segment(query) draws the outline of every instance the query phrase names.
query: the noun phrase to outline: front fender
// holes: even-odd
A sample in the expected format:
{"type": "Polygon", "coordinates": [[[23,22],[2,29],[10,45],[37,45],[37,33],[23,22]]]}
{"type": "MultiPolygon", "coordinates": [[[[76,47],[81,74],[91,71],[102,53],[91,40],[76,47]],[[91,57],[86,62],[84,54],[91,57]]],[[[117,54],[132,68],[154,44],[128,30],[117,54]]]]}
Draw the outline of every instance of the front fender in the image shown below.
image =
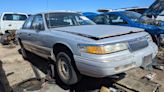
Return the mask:
{"type": "MultiPolygon", "coordinates": [[[[71,46],[71,45],[68,44],[68,43],[61,41],[57,41],[53,46],[56,44],[62,44],[66,46],[70,49],[72,53],[74,52],[71,46]]],[[[52,46],[52,48],[53,48],[53,47],[52,46]]]]}

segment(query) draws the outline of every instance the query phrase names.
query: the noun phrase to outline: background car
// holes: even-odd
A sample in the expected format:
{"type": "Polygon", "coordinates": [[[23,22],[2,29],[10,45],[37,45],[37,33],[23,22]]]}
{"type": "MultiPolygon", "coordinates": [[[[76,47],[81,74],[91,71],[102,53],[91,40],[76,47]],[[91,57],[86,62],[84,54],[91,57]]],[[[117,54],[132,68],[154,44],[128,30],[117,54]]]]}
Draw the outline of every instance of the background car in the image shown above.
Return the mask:
{"type": "Polygon", "coordinates": [[[15,40],[15,31],[21,28],[24,22],[28,17],[29,16],[25,13],[8,12],[3,12],[0,16],[0,34],[2,35],[1,39],[1,43],[4,44],[10,44],[8,43],[12,40],[15,40]]]}
{"type": "Polygon", "coordinates": [[[163,33],[164,35],[164,29],[162,25],[160,25],[160,22],[147,17],[146,16],[142,17],[142,14],[136,12],[130,11],[120,11],[116,12],[112,12],[104,13],[100,14],[94,18],[93,19],[94,22],[98,24],[112,25],[127,26],[141,28],[145,29],[145,31],[146,31],[151,34],[151,35],[153,39],[158,45],[159,46],[163,46],[164,44],[164,38],[163,33]]]}

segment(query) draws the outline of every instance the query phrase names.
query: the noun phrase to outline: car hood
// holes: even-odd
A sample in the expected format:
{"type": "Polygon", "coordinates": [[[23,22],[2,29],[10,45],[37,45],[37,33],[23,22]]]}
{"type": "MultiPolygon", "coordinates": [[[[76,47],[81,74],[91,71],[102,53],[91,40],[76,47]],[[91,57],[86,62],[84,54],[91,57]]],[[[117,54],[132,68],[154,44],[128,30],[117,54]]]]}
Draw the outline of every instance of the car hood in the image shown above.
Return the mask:
{"type": "Polygon", "coordinates": [[[151,15],[158,16],[164,9],[164,0],[156,0],[149,8],[149,9],[145,11],[144,15],[151,15]]]}
{"type": "Polygon", "coordinates": [[[78,35],[82,36],[86,36],[87,37],[100,39],[103,38],[118,36],[127,34],[140,32],[144,30],[139,28],[125,27],[121,26],[105,25],[84,25],[82,26],[72,26],[66,27],[54,28],[55,31],[60,31],[69,33],[78,35]]]}

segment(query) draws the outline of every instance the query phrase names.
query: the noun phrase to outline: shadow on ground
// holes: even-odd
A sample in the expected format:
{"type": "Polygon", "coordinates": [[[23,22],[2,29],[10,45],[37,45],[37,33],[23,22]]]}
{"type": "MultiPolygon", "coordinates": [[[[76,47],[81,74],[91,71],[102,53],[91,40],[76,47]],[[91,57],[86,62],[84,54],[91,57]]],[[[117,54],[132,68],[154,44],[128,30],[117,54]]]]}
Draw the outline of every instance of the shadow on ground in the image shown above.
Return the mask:
{"type": "MultiPolygon", "coordinates": [[[[119,76],[119,78],[115,78],[112,76],[113,77],[101,78],[95,78],[86,76],[82,76],[82,78],[80,82],[74,85],[70,86],[69,86],[62,84],[62,83],[56,73],[55,71],[55,75],[56,75],[54,78],[56,82],[56,84],[62,88],[62,89],[66,90],[70,90],[70,92],[98,92],[93,90],[95,90],[99,89],[103,86],[107,87],[111,87],[113,83],[123,78],[124,78],[125,74],[119,74],[117,77],[119,76]]],[[[45,59],[40,57],[33,54],[30,54],[30,57],[28,61],[29,62],[44,73],[46,74],[48,73],[47,71],[49,68],[49,64],[52,64],[52,61],[48,60],[45,59]]]]}

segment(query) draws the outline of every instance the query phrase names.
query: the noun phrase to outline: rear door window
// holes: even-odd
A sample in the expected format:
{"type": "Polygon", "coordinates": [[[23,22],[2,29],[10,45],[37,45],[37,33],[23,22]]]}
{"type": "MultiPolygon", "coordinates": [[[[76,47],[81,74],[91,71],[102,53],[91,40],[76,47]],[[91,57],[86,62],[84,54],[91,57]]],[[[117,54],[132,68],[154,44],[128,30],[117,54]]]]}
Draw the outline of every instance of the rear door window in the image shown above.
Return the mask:
{"type": "Polygon", "coordinates": [[[27,19],[27,16],[22,14],[5,14],[3,18],[3,20],[14,21],[23,21],[27,19]]]}

